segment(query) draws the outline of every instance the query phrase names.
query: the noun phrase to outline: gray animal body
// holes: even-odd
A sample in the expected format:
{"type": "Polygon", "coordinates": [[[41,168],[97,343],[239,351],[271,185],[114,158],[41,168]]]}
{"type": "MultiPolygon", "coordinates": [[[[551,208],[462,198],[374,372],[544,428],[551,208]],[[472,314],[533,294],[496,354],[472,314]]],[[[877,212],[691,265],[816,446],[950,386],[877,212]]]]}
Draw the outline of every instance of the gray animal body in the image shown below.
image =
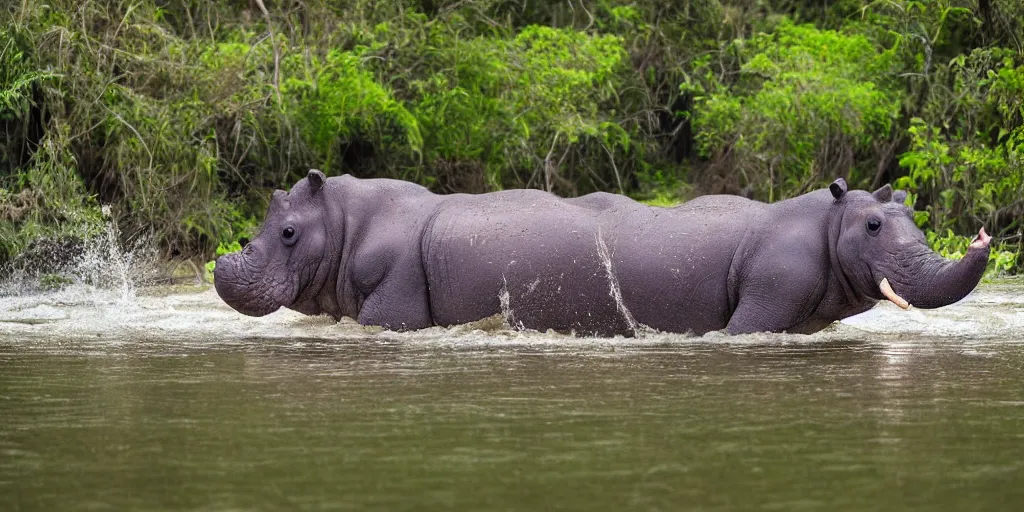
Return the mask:
{"type": "Polygon", "coordinates": [[[642,329],[698,334],[725,329],[732,334],[762,331],[812,333],[835,321],[864,311],[886,298],[902,306],[938,307],[960,300],[976,286],[987,264],[990,238],[982,230],[960,262],[949,261],[930,251],[903,200],[905,195],[886,186],[873,193],[848,190],[841,179],[824,189],[770,205],[734,196],[704,196],[673,208],[649,207],[622,196],[602,192],[568,200],[537,190],[512,190],[476,195],[437,195],[418,185],[387,179],[360,180],[349,175],[327,179],[318,171],[312,171],[288,192],[275,192],[261,233],[240,252],[217,260],[214,285],[222,298],[237,311],[262,316],[285,306],[303,313],[353,317],[363,324],[405,330],[459,324],[503,313],[514,327],[592,335],[631,335],[642,329]]]}

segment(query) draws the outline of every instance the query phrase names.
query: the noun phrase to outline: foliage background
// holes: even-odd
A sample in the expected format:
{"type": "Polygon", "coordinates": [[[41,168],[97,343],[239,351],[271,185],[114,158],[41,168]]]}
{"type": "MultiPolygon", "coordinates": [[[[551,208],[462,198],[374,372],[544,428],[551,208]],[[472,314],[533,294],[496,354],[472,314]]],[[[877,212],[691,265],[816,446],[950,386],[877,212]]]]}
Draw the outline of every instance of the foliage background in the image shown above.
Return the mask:
{"type": "Polygon", "coordinates": [[[966,237],[983,225],[1001,241],[992,263],[1001,270],[1020,271],[1024,214],[1024,6],[1016,0],[679,0],[391,0],[83,0],[13,0],[0,7],[0,266],[40,240],[79,239],[103,230],[104,204],[126,234],[150,233],[167,258],[209,259],[217,249],[254,234],[272,188],[287,188],[312,167],[336,174],[406,179],[445,193],[531,186],[570,196],[604,189],[663,204],[707,193],[735,193],[770,202],[799,194],[844,176],[853,187],[874,189],[887,182],[908,190],[932,245],[949,256],[965,249],[966,237]]]}

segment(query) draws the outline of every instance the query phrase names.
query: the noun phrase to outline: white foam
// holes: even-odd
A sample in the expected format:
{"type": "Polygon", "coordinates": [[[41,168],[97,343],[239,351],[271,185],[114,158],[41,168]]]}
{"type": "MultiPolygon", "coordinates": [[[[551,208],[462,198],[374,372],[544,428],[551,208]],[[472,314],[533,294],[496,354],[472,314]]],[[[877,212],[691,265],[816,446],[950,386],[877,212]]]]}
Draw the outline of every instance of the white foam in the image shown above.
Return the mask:
{"type": "Polygon", "coordinates": [[[958,304],[935,310],[903,311],[886,303],[810,336],[762,333],[740,336],[729,336],[716,332],[697,337],[677,334],[642,332],[635,338],[584,338],[549,332],[510,330],[500,317],[451,328],[433,328],[409,332],[393,332],[360,325],[346,318],[339,323],[328,317],[310,317],[285,309],[263,317],[247,317],[227,307],[211,288],[197,288],[194,292],[163,294],[167,289],[141,287],[130,302],[124,302],[121,289],[105,290],[83,285],[74,285],[64,290],[0,298],[0,337],[23,342],[70,339],[129,343],[158,339],[182,340],[197,343],[227,343],[262,338],[270,339],[295,338],[328,341],[371,341],[458,347],[542,345],[566,348],[714,344],[747,345],[773,345],[884,341],[897,344],[909,338],[948,339],[960,342],[981,339],[1019,342],[1024,332],[1024,304],[993,299],[984,285],[972,296],[958,304]]]}

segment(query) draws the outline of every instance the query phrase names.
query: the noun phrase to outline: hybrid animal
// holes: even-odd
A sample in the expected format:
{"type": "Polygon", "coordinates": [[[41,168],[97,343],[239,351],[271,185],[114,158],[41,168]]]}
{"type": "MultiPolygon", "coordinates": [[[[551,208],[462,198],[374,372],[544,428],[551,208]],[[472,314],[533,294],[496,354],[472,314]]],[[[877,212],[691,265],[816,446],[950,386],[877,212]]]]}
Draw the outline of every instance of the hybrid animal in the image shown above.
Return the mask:
{"type": "Polygon", "coordinates": [[[313,169],[288,192],[275,190],[262,230],[242,251],[216,260],[215,289],[227,304],[246,315],[263,316],[284,307],[312,315],[348,316],[362,323],[403,330],[465,323],[502,313],[514,327],[604,336],[634,334],[640,329],[699,334],[723,329],[732,334],[762,331],[812,333],[887,299],[902,307],[936,308],[959,301],[976,286],[985,270],[991,239],[982,228],[961,261],[948,261],[930,250],[900,192],[887,185],[873,192],[850,190],[841,178],[826,188],[772,204],[724,195],[703,196],[673,208],[650,207],[620,195],[597,193],[567,200],[539,190],[511,190],[475,195],[439,195],[404,181],[331,177],[313,169]]]}

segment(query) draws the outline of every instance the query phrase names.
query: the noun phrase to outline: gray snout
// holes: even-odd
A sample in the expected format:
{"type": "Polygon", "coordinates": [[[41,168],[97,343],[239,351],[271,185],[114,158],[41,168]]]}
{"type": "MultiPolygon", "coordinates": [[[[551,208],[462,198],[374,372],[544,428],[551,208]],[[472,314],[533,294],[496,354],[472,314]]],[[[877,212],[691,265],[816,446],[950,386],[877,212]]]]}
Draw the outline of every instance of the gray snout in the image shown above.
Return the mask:
{"type": "Polygon", "coordinates": [[[221,289],[221,285],[226,283],[228,279],[234,278],[237,271],[235,268],[237,264],[234,260],[239,257],[238,252],[221,256],[215,259],[215,264],[213,272],[215,288],[222,297],[221,289]]]}
{"type": "Polygon", "coordinates": [[[263,316],[273,312],[280,308],[281,304],[275,302],[272,298],[273,294],[266,287],[257,272],[253,272],[246,263],[245,256],[245,251],[241,253],[236,253],[224,255],[217,259],[214,271],[214,283],[216,291],[222,300],[238,312],[251,316],[263,316]]]}

